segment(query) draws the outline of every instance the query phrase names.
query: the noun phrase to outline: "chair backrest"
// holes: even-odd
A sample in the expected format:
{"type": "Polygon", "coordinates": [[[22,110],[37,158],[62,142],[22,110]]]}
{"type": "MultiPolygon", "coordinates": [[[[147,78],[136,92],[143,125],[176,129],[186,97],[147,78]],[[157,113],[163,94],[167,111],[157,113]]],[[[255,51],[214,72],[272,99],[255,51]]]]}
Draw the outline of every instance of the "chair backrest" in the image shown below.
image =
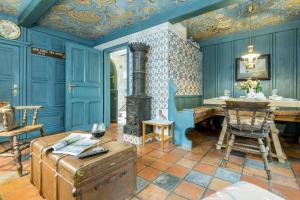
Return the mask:
{"type": "Polygon", "coordinates": [[[269,121],[272,110],[268,108],[269,102],[265,101],[258,102],[256,101],[240,101],[232,100],[226,101],[226,105],[224,108],[225,115],[229,129],[234,129],[243,132],[253,133],[253,132],[257,133],[262,132],[260,133],[264,134],[269,131],[269,121]]]}

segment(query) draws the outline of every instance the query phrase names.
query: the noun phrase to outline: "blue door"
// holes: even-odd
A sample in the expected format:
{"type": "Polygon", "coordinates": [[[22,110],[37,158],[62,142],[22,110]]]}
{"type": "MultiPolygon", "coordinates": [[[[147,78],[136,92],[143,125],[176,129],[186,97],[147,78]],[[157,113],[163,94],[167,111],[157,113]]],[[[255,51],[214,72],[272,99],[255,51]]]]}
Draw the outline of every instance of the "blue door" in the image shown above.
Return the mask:
{"type": "Polygon", "coordinates": [[[98,123],[103,122],[103,72],[102,55],[101,51],[94,49],[71,43],[67,43],[66,46],[66,119],[65,117],[66,130],[90,130],[93,123],[98,123]]]}
{"type": "Polygon", "coordinates": [[[20,47],[15,46],[11,45],[0,44],[0,101],[3,102],[8,102],[14,105],[19,105],[20,101],[20,51],[20,47]]]}

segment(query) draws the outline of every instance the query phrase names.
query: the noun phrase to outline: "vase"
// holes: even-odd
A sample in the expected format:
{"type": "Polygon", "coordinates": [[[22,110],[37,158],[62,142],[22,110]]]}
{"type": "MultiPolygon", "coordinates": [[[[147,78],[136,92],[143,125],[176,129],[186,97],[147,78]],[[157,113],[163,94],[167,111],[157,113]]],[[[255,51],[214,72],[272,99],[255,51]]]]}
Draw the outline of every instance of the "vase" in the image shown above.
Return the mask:
{"type": "Polygon", "coordinates": [[[248,88],[246,91],[245,89],[246,93],[246,97],[248,98],[255,97],[256,94],[254,89],[252,88],[248,88]]]}

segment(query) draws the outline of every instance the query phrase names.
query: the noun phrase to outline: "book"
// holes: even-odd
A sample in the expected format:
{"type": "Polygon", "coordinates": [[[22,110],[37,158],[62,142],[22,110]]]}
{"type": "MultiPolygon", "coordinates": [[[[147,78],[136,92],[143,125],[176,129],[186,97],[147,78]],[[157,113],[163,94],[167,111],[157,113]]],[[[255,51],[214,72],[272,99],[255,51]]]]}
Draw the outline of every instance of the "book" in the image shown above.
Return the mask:
{"type": "Polygon", "coordinates": [[[61,154],[66,154],[70,155],[77,156],[98,142],[97,140],[91,140],[92,135],[90,134],[71,133],[70,135],[59,141],[55,144],[51,146],[48,150],[52,150],[52,153],[61,154]]]}

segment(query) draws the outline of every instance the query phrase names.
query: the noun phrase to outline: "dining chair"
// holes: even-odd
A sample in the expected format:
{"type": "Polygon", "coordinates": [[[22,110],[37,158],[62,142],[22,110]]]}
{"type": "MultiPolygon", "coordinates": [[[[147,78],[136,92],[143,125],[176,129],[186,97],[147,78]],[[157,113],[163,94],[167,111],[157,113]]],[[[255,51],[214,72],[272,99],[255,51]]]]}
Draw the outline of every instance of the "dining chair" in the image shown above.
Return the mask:
{"type": "Polygon", "coordinates": [[[0,102],[0,137],[5,137],[10,139],[11,147],[0,154],[1,157],[14,157],[15,159],[17,169],[19,176],[22,176],[22,170],[21,155],[21,151],[29,147],[29,143],[24,141],[20,142],[20,135],[25,134],[32,133],[35,131],[39,131],[41,136],[45,135],[43,128],[43,124],[37,124],[38,111],[44,107],[40,106],[12,106],[6,103],[0,102]],[[16,117],[16,111],[21,110],[23,111],[22,117],[22,121],[20,125],[19,124],[16,117]],[[29,110],[33,111],[31,123],[29,125],[27,117],[29,110]],[[11,153],[5,153],[10,152],[11,153]]]}
{"type": "Polygon", "coordinates": [[[270,129],[270,119],[272,111],[268,106],[269,102],[263,102],[239,101],[232,100],[226,101],[226,105],[224,108],[225,116],[225,120],[227,120],[227,132],[229,139],[226,148],[226,153],[222,163],[223,167],[226,167],[232,149],[248,153],[261,154],[266,172],[269,180],[271,179],[271,174],[268,162],[268,155],[272,160],[271,156],[270,137],[269,139],[270,129]],[[248,139],[252,140],[257,141],[258,145],[250,144],[248,139]],[[241,138],[241,142],[237,142],[235,141],[237,137],[241,138]]]}

